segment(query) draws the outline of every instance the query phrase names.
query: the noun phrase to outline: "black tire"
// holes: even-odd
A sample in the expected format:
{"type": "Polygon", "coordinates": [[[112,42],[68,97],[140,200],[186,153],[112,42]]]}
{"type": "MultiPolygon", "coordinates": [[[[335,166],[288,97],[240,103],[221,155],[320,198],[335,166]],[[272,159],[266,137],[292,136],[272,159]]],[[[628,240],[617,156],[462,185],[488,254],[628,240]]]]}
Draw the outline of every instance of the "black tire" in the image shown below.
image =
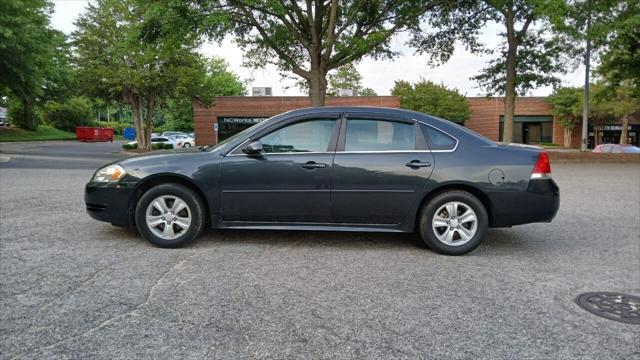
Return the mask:
{"type": "Polygon", "coordinates": [[[190,148],[191,146],[191,144],[187,142],[185,142],[185,145],[184,143],[183,148],[190,148]]]}
{"type": "Polygon", "coordinates": [[[419,221],[419,229],[421,237],[425,244],[430,248],[442,254],[451,255],[463,255],[468,253],[475,249],[481,242],[488,226],[488,217],[487,212],[483,204],[473,195],[465,191],[457,190],[451,190],[437,195],[428,202],[422,209],[419,221]],[[458,202],[471,208],[475,213],[477,221],[477,227],[475,233],[468,242],[458,246],[449,245],[439,240],[434,231],[432,226],[432,222],[436,213],[441,207],[450,202],[458,202]]]}
{"type": "MultiPolygon", "coordinates": [[[[173,183],[169,183],[156,186],[150,189],[143,194],[136,205],[135,216],[136,226],[141,235],[147,240],[158,247],[167,248],[175,248],[185,246],[195,239],[203,230],[205,223],[205,210],[201,200],[197,194],[189,188],[179,184],[173,183]],[[176,238],[168,240],[156,235],[147,223],[146,218],[147,210],[150,204],[162,196],[176,197],[184,201],[187,205],[191,220],[190,224],[186,230],[182,229],[176,225],[171,225],[173,229],[177,230],[176,238]]],[[[167,225],[161,223],[156,229],[157,231],[167,225]]],[[[157,209],[151,211],[158,211],[157,209]]]]}

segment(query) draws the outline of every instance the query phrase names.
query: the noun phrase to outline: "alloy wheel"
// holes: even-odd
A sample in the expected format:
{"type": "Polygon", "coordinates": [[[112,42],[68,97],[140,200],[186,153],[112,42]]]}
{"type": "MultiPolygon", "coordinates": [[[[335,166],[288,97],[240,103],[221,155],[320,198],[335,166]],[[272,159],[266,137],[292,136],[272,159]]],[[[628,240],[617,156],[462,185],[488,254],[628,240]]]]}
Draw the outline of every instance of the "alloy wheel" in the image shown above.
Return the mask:
{"type": "Polygon", "coordinates": [[[151,201],[147,207],[145,217],[147,226],[155,236],[165,240],[173,240],[181,236],[189,230],[192,220],[192,215],[191,210],[186,202],[182,199],[173,195],[162,195],[151,201]]]}
{"type": "Polygon", "coordinates": [[[473,209],[468,205],[461,202],[456,201],[446,203],[439,208],[435,213],[432,220],[432,227],[435,234],[439,241],[449,246],[460,246],[465,244],[471,240],[476,233],[478,226],[478,221],[477,216],[473,209]]]}

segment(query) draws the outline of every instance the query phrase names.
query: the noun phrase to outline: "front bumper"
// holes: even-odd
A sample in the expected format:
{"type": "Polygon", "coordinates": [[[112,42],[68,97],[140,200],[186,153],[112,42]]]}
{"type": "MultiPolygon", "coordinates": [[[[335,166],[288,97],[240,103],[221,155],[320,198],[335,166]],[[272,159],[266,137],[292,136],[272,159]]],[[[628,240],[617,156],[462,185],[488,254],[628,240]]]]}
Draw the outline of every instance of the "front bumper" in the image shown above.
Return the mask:
{"type": "Polygon", "coordinates": [[[505,192],[491,193],[487,194],[492,202],[493,210],[493,216],[492,227],[506,227],[530,223],[541,222],[551,222],[559,210],[560,200],[559,188],[552,178],[542,178],[540,179],[531,179],[525,191],[515,192],[505,192]]]}
{"type": "Polygon", "coordinates": [[[111,223],[120,226],[131,226],[134,224],[133,220],[132,197],[134,193],[134,184],[130,183],[100,183],[88,182],[85,187],[85,194],[84,199],[87,212],[91,217],[97,220],[111,223]]]}

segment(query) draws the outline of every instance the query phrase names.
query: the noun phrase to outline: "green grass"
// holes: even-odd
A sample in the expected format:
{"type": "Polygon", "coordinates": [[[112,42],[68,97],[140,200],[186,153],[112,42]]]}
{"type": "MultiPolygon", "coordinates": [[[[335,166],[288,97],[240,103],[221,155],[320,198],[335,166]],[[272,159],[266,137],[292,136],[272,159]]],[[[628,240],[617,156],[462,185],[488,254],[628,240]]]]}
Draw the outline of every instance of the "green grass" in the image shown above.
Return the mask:
{"type": "Polygon", "coordinates": [[[76,133],[68,132],[51,127],[50,126],[40,125],[36,131],[30,131],[15,127],[0,127],[0,142],[30,141],[64,140],[76,140],[76,133]]]}

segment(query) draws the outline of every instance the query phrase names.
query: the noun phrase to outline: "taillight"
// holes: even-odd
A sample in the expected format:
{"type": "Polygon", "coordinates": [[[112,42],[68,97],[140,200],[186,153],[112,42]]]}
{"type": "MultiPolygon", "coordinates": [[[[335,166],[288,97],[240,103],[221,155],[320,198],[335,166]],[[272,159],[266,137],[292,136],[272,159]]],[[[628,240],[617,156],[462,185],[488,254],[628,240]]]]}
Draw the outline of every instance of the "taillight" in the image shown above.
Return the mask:
{"type": "Polygon", "coordinates": [[[550,161],[548,155],[546,151],[543,151],[539,153],[536,163],[534,165],[532,173],[530,178],[543,178],[550,177],[551,172],[551,168],[550,161]]]}

